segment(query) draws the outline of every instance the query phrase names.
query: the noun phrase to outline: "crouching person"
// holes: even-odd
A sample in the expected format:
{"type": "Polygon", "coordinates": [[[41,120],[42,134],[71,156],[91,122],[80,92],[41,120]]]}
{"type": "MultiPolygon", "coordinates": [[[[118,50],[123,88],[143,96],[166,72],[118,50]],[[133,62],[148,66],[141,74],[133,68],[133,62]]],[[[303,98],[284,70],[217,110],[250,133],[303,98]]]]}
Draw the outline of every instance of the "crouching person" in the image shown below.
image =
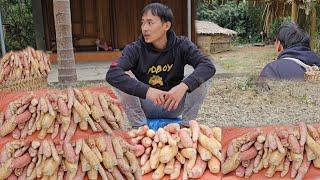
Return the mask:
{"type": "Polygon", "coordinates": [[[210,59],[200,52],[194,44],[190,40],[185,37],[177,37],[172,29],[173,17],[171,9],[164,5],[159,3],[153,3],[146,6],[143,10],[142,14],[141,27],[142,35],[138,40],[127,45],[124,49],[120,58],[111,65],[106,75],[107,82],[119,90],[119,97],[124,105],[124,109],[131,124],[135,128],[147,124],[147,119],[175,119],[182,116],[181,124],[187,126],[189,120],[196,119],[198,111],[204,100],[209,86],[208,81],[215,73],[215,68],[210,59]],[[184,68],[186,64],[191,65],[195,70],[188,76],[184,78],[184,68]]]}
{"type": "Polygon", "coordinates": [[[286,80],[304,80],[304,73],[314,66],[320,66],[320,58],[311,50],[309,45],[310,39],[308,33],[301,28],[294,22],[289,22],[291,23],[286,23],[280,26],[275,38],[275,50],[279,54],[276,60],[266,65],[262,71],[260,75],[261,79],[286,80]]]}

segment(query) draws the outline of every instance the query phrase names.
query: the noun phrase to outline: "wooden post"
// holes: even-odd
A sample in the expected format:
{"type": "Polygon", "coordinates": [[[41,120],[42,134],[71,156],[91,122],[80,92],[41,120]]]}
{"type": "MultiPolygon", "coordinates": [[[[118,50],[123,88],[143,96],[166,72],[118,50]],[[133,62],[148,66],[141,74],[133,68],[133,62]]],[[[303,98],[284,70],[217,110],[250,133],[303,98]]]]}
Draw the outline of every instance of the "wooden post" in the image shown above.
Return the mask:
{"type": "Polygon", "coordinates": [[[3,28],[1,14],[1,10],[0,12],[0,40],[2,56],[4,56],[6,53],[5,45],[4,38],[3,28]]]}
{"type": "Polygon", "coordinates": [[[35,34],[36,40],[36,49],[39,50],[46,50],[45,37],[43,21],[42,3],[42,1],[36,0],[31,0],[32,7],[32,11],[33,21],[38,23],[34,23],[35,34]]]}
{"type": "Polygon", "coordinates": [[[73,49],[72,32],[71,15],[70,4],[70,0],[53,0],[54,19],[55,23],[56,37],[57,48],[58,64],[58,78],[59,82],[64,86],[69,86],[77,81],[77,77],[76,73],[74,53],[73,49]]]}
{"type": "Polygon", "coordinates": [[[314,51],[317,47],[317,41],[318,43],[317,34],[317,16],[316,5],[315,3],[312,7],[311,14],[311,19],[310,17],[311,22],[310,33],[311,37],[310,46],[314,51]]]}
{"type": "Polygon", "coordinates": [[[298,2],[296,0],[292,0],[292,4],[291,15],[291,19],[293,22],[297,22],[298,18],[298,2]]]}

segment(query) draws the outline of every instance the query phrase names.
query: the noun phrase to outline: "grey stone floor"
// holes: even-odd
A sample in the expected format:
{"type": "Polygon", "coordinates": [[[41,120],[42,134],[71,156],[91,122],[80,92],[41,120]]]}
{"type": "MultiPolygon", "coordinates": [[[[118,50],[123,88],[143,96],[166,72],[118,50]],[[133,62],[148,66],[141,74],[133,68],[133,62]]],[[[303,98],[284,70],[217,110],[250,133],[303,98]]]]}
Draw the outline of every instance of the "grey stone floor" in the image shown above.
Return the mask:
{"type": "MultiPolygon", "coordinates": [[[[111,61],[91,61],[89,62],[76,62],[76,68],[78,81],[84,81],[99,80],[103,80],[105,79],[105,75],[111,63],[111,61]]],[[[58,67],[57,63],[53,63],[52,65],[52,69],[48,77],[48,82],[58,82],[58,67]]],[[[223,68],[216,64],[215,65],[215,66],[217,70],[216,74],[221,74],[226,72],[223,68]]],[[[190,74],[193,70],[194,69],[190,66],[188,64],[185,68],[185,75],[186,75],[190,74]]]]}

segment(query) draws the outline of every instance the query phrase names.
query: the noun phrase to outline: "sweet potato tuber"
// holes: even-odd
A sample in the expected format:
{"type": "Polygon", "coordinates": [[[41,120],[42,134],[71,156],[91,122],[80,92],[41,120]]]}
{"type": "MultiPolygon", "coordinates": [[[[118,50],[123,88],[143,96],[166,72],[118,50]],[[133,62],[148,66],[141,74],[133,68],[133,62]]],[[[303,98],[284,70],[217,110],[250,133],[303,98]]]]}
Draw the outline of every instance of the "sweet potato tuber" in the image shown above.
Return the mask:
{"type": "Polygon", "coordinates": [[[83,154],[84,153],[80,153],[80,160],[81,168],[83,172],[89,171],[91,168],[90,164],[88,162],[85,158],[83,154]]]}
{"type": "Polygon", "coordinates": [[[290,162],[288,158],[286,158],[284,162],[284,166],[282,171],[281,172],[280,176],[283,177],[285,177],[289,171],[290,162]]]}
{"type": "Polygon", "coordinates": [[[240,165],[236,170],[235,175],[238,177],[244,177],[246,169],[246,168],[240,165]]]}
{"type": "Polygon", "coordinates": [[[152,179],[156,180],[160,180],[164,175],[164,172],[165,164],[161,163],[156,169],[153,173],[152,175],[152,179]]]}
{"type": "Polygon", "coordinates": [[[318,144],[308,133],[307,135],[307,140],[306,142],[307,144],[317,157],[319,157],[320,155],[320,144],[318,144]]]}
{"type": "Polygon", "coordinates": [[[228,173],[233,171],[240,165],[241,161],[237,160],[239,159],[238,157],[240,152],[237,152],[232,155],[233,156],[228,157],[224,163],[222,163],[221,172],[224,174],[228,174],[228,173]]]}
{"type": "Polygon", "coordinates": [[[196,162],[190,173],[188,173],[189,177],[192,178],[201,178],[206,168],[207,164],[208,163],[204,161],[198,156],[196,160],[196,162]]]}
{"type": "Polygon", "coordinates": [[[98,171],[94,169],[90,169],[87,173],[88,177],[89,180],[97,180],[98,178],[98,171]]]}
{"type": "Polygon", "coordinates": [[[251,160],[248,167],[246,168],[245,173],[245,178],[249,178],[253,173],[254,165],[254,161],[252,158],[251,160]]]}
{"type": "Polygon", "coordinates": [[[146,148],[150,147],[152,145],[152,141],[151,138],[147,137],[145,137],[141,140],[141,144],[146,148]]]}
{"type": "Polygon", "coordinates": [[[5,179],[10,176],[10,175],[13,171],[13,168],[11,166],[13,159],[14,158],[12,158],[8,159],[4,164],[1,165],[3,166],[0,166],[0,179],[5,179]]]}
{"type": "Polygon", "coordinates": [[[175,158],[178,159],[176,160],[180,162],[180,164],[184,164],[186,160],[184,156],[179,152],[178,152],[175,158]]]}
{"type": "Polygon", "coordinates": [[[211,152],[204,148],[199,144],[197,147],[197,150],[202,160],[207,161],[209,161],[212,157],[212,156],[211,152]]]}
{"type": "Polygon", "coordinates": [[[171,180],[176,179],[179,177],[181,168],[181,164],[177,161],[175,161],[174,166],[173,172],[170,174],[170,178],[171,180]]]}
{"type": "Polygon", "coordinates": [[[100,162],[96,155],[95,154],[89,147],[84,140],[82,143],[82,151],[85,158],[89,163],[91,166],[93,168],[97,170],[98,168],[98,164],[99,166],[100,162]]]}
{"type": "Polygon", "coordinates": [[[139,167],[139,163],[138,160],[134,154],[129,151],[128,151],[124,153],[126,154],[125,155],[128,160],[133,173],[135,173],[139,167]]]}
{"type": "Polygon", "coordinates": [[[299,122],[300,136],[300,145],[303,147],[306,142],[307,138],[307,136],[308,132],[307,127],[305,123],[306,122],[299,122]]]}
{"type": "Polygon", "coordinates": [[[154,169],[152,169],[150,164],[150,160],[149,160],[141,167],[142,173],[142,175],[146,174],[152,171],[154,169]]]}
{"type": "Polygon", "coordinates": [[[186,148],[188,148],[192,147],[193,143],[193,142],[190,135],[189,134],[185,129],[181,129],[179,132],[180,141],[182,145],[186,148]]]}
{"type": "Polygon", "coordinates": [[[283,146],[280,139],[279,138],[277,134],[273,134],[274,137],[276,141],[278,150],[282,153],[285,153],[286,151],[283,146]]]}
{"type": "Polygon", "coordinates": [[[180,125],[177,123],[171,123],[167,125],[164,127],[164,131],[165,130],[170,133],[177,133],[180,129],[180,125]]]}
{"type": "Polygon", "coordinates": [[[193,142],[197,142],[197,141],[199,137],[200,129],[199,124],[198,122],[194,120],[190,120],[189,123],[192,134],[192,140],[193,142]]]}
{"type": "Polygon", "coordinates": [[[299,142],[295,136],[291,134],[288,136],[289,149],[295,153],[299,153],[301,152],[301,148],[299,142]]]}
{"type": "Polygon", "coordinates": [[[200,132],[199,139],[198,138],[200,145],[201,145],[208,150],[220,160],[222,159],[221,152],[220,153],[221,148],[221,144],[214,138],[209,138],[201,133],[200,132]]]}
{"type": "Polygon", "coordinates": [[[53,158],[49,158],[51,159],[46,160],[45,166],[43,168],[43,175],[46,176],[52,176],[56,171],[56,169],[57,171],[60,164],[60,159],[59,161],[55,161],[53,158]]]}
{"type": "Polygon", "coordinates": [[[4,113],[2,112],[0,112],[0,125],[1,127],[5,119],[4,117],[4,113]]]}
{"type": "Polygon", "coordinates": [[[310,133],[311,136],[317,143],[320,139],[320,137],[318,132],[316,128],[311,125],[307,125],[307,128],[310,133]]]}
{"type": "Polygon", "coordinates": [[[4,123],[0,128],[0,136],[3,137],[10,133],[15,129],[17,125],[16,120],[16,116],[14,115],[12,116],[10,116],[12,117],[4,122],[4,123]]]}
{"type": "Polygon", "coordinates": [[[88,90],[84,90],[82,93],[86,102],[89,106],[92,106],[93,104],[93,98],[92,93],[88,90]]]}
{"type": "Polygon", "coordinates": [[[300,167],[299,167],[297,176],[294,178],[297,180],[303,180],[305,175],[308,171],[311,163],[311,161],[308,161],[306,157],[305,158],[304,156],[303,161],[300,167]]]}
{"type": "Polygon", "coordinates": [[[178,151],[178,147],[176,146],[167,145],[162,148],[161,148],[159,157],[159,161],[162,163],[167,163],[176,156],[176,155],[178,151]]]}
{"type": "Polygon", "coordinates": [[[174,158],[172,159],[166,164],[165,165],[164,172],[165,174],[169,174],[169,175],[173,173],[174,169],[175,159],[174,158]]]}
{"type": "Polygon", "coordinates": [[[241,152],[246,151],[255,143],[255,141],[251,141],[241,146],[240,150],[241,152]]]}
{"type": "Polygon", "coordinates": [[[190,172],[194,166],[196,162],[197,157],[197,153],[196,149],[192,148],[186,148],[181,150],[181,154],[186,158],[189,160],[187,161],[186,161],[184,165],[186,168],[187,173],[191,173],[190,172]]]}
{"type": "Polygon", "coordinates": [[[13,159],[12,164],[11,162],[11,167],[14,168],[22,168],[28,165],[31,161],[32,160],[30,155],[28,154],[30,153],[25,153],[25,154],[17,158],[13,159]]]}
{"type": "MultiPolygon", "coordinates": [[[[75,163],[76,161],[76,157],[77,157],[73,148],[71,144],[72,143],[66,142],[63,143],[63,147],[64,155],[65,159],[71,163],[75,163]]],[[[89,161],[88,158],[87,160],[89,161]]],[[[83,149],[83,146],[82,147],[83,149]]]]}
{"type": "Polygon", "coordinates": [[[219,158],[218,160],[215,156],[211,156],[213,157],[208,161],[208,167],[211,173],[219,173],[220,171],[220,163],[219,158]]]}
{"type": "Polygon", "coordinates": [[[222,134],[222,129],[218,127],[213,127],[212,129],[213,137],[219,141],[220,142],[221,142],[222,136],[221,138],[222,134]]]}
{"type": "Polygon", "coordinates": [[[73,105],[74,96],[74,92],[72,88],[73,87],[68,87],[67,90],[68,101],[67,104],[68,109],[71,110],[71,109],[73,105]]]}

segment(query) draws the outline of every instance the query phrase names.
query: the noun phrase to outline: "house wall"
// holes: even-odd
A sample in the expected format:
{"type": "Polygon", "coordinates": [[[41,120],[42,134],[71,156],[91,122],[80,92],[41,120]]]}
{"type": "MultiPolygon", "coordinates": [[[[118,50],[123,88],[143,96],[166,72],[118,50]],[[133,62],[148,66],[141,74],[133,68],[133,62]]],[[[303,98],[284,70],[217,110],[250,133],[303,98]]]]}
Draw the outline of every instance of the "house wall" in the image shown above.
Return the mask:
{"type": "Polygon", "coordinates": [[[231,43],[232,37],[224,34],[216,34],[211,36],[210,53],[217,53],[226,51],[231,50],[231,43]]]}
{"type": "Polygon", "coordinates": [[[231,49],[231,43],[232,37],[227,35],[220,34],[210,35],[203,34],[199,34],[197,37],[197,43],[199,47],[200,48],[206,53],[216,53],[226,51],[231,49]]]}
{"type": "MultiPolygon", "coordinates": [[[[187,0],[157,0],[159,1],[151,0],[70,0],[71,6],[73,36],[74,46],[94,46],[96,39],[100,39],[102,42],[106,42],[114,48],[122,49],[127,44],[137,39],[141,33],[140,29],[141,13],[144,6],[152,2],[160,2],[169,6],[173,12],[175,21],[173,27],[173,28],[177,35],[183,35],[187,36],[187,0]]],[[[44,20],[46,46],[47,50],[54,49],[55,43],[55,33],[53,13],[52,0],[42,0],[42,5],[44,20]]],[[[192,0],[193,14],[193,18],[195,18],[195,5],[196,0],[192,0]]],[[[194,24],[193,25],[193,38],[195,37],[194,24]]]]}
{"type": "Polygon", "coordinates": [[[210,52],[211,36],[209,35],[205,35],[201,34],[197,36],[197,43],[198,47],[202,49],[204,52],[208,54],[209,52],[210,54],[210,52]]]}

